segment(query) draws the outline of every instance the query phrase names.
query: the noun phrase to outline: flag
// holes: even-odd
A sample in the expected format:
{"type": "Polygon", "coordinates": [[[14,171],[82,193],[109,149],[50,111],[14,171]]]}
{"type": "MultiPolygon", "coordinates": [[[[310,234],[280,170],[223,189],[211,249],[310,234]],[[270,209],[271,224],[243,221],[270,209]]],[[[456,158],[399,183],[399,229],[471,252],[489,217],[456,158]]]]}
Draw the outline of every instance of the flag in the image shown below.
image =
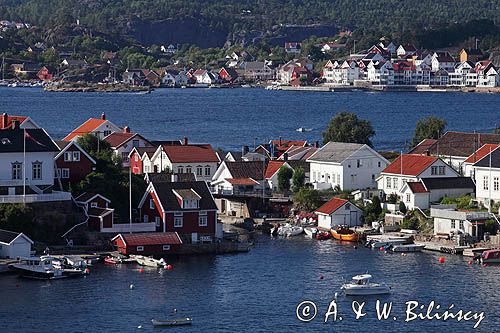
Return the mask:
{"type": "Polygon", "coordinates": [[[37,145],[46,147],[47,146],[43,144],[37,140],[32,136],[31,136],[27,130],[24,131],[25,135],[25,139],[31,140],[32,141],[37,144],[37,145]]]}

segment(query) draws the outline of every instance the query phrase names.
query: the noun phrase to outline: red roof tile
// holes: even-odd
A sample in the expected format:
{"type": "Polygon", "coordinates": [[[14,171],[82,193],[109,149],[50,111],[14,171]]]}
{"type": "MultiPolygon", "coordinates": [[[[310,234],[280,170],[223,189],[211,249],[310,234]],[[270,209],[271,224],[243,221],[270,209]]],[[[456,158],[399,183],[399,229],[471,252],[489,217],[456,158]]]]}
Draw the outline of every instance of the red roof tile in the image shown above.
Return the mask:
{"type": "Polygon", "coordinates": [[[118,147],[125,143],[126,142],[135,135],[137,135],[135,133],[125,132],[114,132],[104,138],[104,142],[105,141],[109,143],[111,147],[118,147]]]}
{"type": "Polygon", "coordinates": [[[492,151],[500,147],[500,144],[485,144],[474,153],[469,156],[464,162],[465,163],[470,163],[472,164],[478,161],[487,155],[492,151]]]}
{"type": "Polygon", "coordinates": [[[157,245],[179,245],[183,243],[180,238],[176,232],[156,232],[154,233],[147,233],[125,234],[119,234],[124,240],[127,246],[134,246],[157,245]]]}
{"type": "Polygon", "coordinates": [[[265,175],[265,179],[269,179],[272,178],[275,173],[283,166],[285,162],[283,161],[269,161],[269,162],[266,169],[265,175]]]}
{"type": "Polygon", "coordinates": [[[255,180],[251,178],[227,178],[226,180],[233,185],[258,185],[259,183],[255,180]]]}
{"type": "Polygon", "coordinates": [[[410,154],[404,154],[398,157],[395,161],[388,166],[382,171],[383,173],[398,174],[416,176],[420,174],[432,164],[439,159],[437,158],[439,157],[410,154]]]}
{"type": "Polygon", "coordinates": [[[345,204],[349,202],[348,200],[343,199],[335,197],[329,201],[316,210],[316,212],[317,212],[329,215],[336,211],[337,210],[345,204]]]}
{"type": "Polygon", "coordinates": [[[84,123],[74,130],[63,139],[65,141],[70,141],[77,136],[80,136],[85,134],[90,133],[100,126],[107,121],[103,119],[93,118],[91,118],[84,123]]]}
{"type": "Polygon", "coordinates": [[[408,182],[407,184],[413,193],[425,193],[429,192],[425,187],[422,182],[408,182]]]}
{"type": "Polygon", "coordinates": [[[194,163],[198,162],[202,163],[207,162],[220,162],[215,152],[210,144],[190,144],[188,145],[162,145],[163,150],[167,155],[169,159],[172,163],[194,163]]]}
{"type": "Polygon", "coordinates": [[[12,123],[15,121],[19,121],[19,123],[21,123],[25,121],[28,117],[26,116],[19,116],[3,114],[2,116],[1,114],[2,120],[1,122],[0,120],[0,129],[2,129],[11,127],[12,123]]]}
{"type": "Polygon", "coordinates": [[[438,141],[435,139],[424,139],[416,146],[409,152],[412,154],[426,154],[426,153],[432,145],[433,145],[438,141]]]}

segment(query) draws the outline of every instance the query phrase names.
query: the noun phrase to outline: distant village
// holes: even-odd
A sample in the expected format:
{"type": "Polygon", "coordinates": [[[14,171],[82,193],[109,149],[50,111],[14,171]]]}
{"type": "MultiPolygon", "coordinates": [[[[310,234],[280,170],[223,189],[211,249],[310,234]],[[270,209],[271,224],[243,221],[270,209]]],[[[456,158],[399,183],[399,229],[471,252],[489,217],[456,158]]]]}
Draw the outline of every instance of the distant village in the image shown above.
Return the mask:
{"type": "MultiPolygon", "coordinates": [[[[218,244],[228,236],[221,223],[242,223],[248,219],[268,221],[274,218],[291,218],[296,223],[316,222],[319,229],[326,230],[340,226],[358,227],[373,222],[389,227],[404,227],[411,218],[424,219],[431,226],[427,237],[446,240],[455,244],[475,244],[494,237],[500,223],[498,219],[500,196],[500,134],[469,133],[448,131],[437,139],[426,139],[404,154],[378,152],[366,144],[331,142],[321,145],[317,142],[281,138],[242,147],[239,151],[216,150],[208,143],[191,143],[189,139],[153,141],[133,131],[130,127],[116,124],[103,113],[99,118],[91,118],[62,138],[53,138],[29,116],[4,114],[0,115],[0,202],[2,206],[19,205],[32,207],[39,212],[46,210],[77,211],[80,217],[57,236],[71,247],[81,242],[95,245],[92,240],[108,240],[127,253],[141,254],[149,246],[155,246],[156,254],[169,254],[197,244],[218,244]],[[116,216],[114,206],[120,204],[107,198],[110,193],[72,193],[72,186],[83,181],[96,170],[96,153],[85,150],[79,141],[90,136],[108,145],[120,168],[143,180],[145,189],[138,205],[130,208],[130,216],[116,216]],[[311,206],[298,200],[308,193],[317,193],[318,206],[311,206]],[[82,232],[86,234],[84,241],[76,235],[82,232]],[[127,238],[133,248],[127,250],[127,238]],[[136,235],[132,242],[129,233],[136,235]]],[[[0,257],[29,255],[30,245],[19,252],[9,253],[19,232],[2,231],[0,257]]]]}

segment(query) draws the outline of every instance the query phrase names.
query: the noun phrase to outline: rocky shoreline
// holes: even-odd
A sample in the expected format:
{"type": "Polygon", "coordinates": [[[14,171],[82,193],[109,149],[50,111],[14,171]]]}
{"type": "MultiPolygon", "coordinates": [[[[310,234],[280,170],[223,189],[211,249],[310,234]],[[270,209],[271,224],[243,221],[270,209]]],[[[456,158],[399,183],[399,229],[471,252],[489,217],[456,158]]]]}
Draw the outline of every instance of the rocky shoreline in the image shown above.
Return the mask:
{"type": "Polygon", "coordinates": [[[146,93],[150,93],[152,89],[150,87],[142,86],[133,86],[122,84],[61,84],[57,85],[46,85],[44,88],[45,91],[54,92],[102,92],[106,93],[121,92],[129,92],[146,93]]]}

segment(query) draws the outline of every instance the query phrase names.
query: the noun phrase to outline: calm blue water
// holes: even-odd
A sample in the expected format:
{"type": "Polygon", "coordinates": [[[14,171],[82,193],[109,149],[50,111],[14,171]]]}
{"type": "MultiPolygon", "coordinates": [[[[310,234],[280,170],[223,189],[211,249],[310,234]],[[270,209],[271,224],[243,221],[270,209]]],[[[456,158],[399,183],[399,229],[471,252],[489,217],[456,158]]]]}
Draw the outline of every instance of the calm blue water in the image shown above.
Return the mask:
{"type": "Polygon", "coordinates": [[[500,121],[500,94],[428,93],[373,93],[363,92],[325,93],[270,91],[262,89],[159,89],[148,95],[89,93],[48,93],[34,88],[0,88],[0,112],[29,115],[56,138],[61,138],[90,117],[98,117],[104,110],[110,120],[120,126],[130,125],[131,129],[151,139],[179,139],[187,135],[192,142],[210,143],[215,147],[240,150],[242,145],[253,145],[255,137],[258,142],[266,142],[273,138],[306,139],[312,141],[321,140],[321,133],[332,116],[343,110],[354,112],[360,117],[371,121],[376,133],[374,143],[377,149],[403,149],[406,140],[411,141],[416,122],[423,117],[433,115],[444,118],[448,123],[448,130],[491,132],[500,121]],[[300,127],[311,128],[311,132],[299,133],[294,130],[300,127]]]}
{"type": "Polygon", "coordinates": [[[357,332],[366,330],[372,332],[498,332],[500,306],[497,285],[500,266],[481,267],[477,265],[469,265],[459,256],[446,256],[445,264],[438,264],[439,255],[430,253],[410,254],[405,257],[364,248],[354,249],[352,245],[340,244],[332,240],[320,242],[302,237],[286,240],[259,236],[256,245],[248,254],[188,257],[173,261],[174,270],[160,273],[154,269],[146,269],[144,273],[138,273],[138,266],[133,265],[112,267],[102,264],[94,267],[87,278],[46,282],[26,280],[11,276],[0,276],[2,332],[157,332],[150,323],[150,318],[194,317],[193,327],[166,329],[170,332],[357,332]],[[351,310],[351,302],[355,299],[338,296],[339,315],[344,320],[324,325],[321,318],[342,283],[342,279],[368,271],[377,278],[391,285],[393,294],[379,298],[385,302],[393,302],[393,311],[389,321],[377,321],[375,313],[375,298],[357,299],[366,302],[366,316],[356,321],[351,310]],[[405,301],[414,300],[428,304],[432,299],[446,308],[453,303],[457,309],[484,311],[486,318],[477,330],[472,329],[474,324],[470,322],[416,320],[408,323],[404,322],[405,301]],[[318,317],[310,323],[299,322],[295,316],[295,308],[303,300],[313,300],[318,306],[318,317]],[[131,283],[135,284],[135,290],[128,289],[131,283]],[[172,308],[178,308],[178,313],[174,316],[172,308]]]}

